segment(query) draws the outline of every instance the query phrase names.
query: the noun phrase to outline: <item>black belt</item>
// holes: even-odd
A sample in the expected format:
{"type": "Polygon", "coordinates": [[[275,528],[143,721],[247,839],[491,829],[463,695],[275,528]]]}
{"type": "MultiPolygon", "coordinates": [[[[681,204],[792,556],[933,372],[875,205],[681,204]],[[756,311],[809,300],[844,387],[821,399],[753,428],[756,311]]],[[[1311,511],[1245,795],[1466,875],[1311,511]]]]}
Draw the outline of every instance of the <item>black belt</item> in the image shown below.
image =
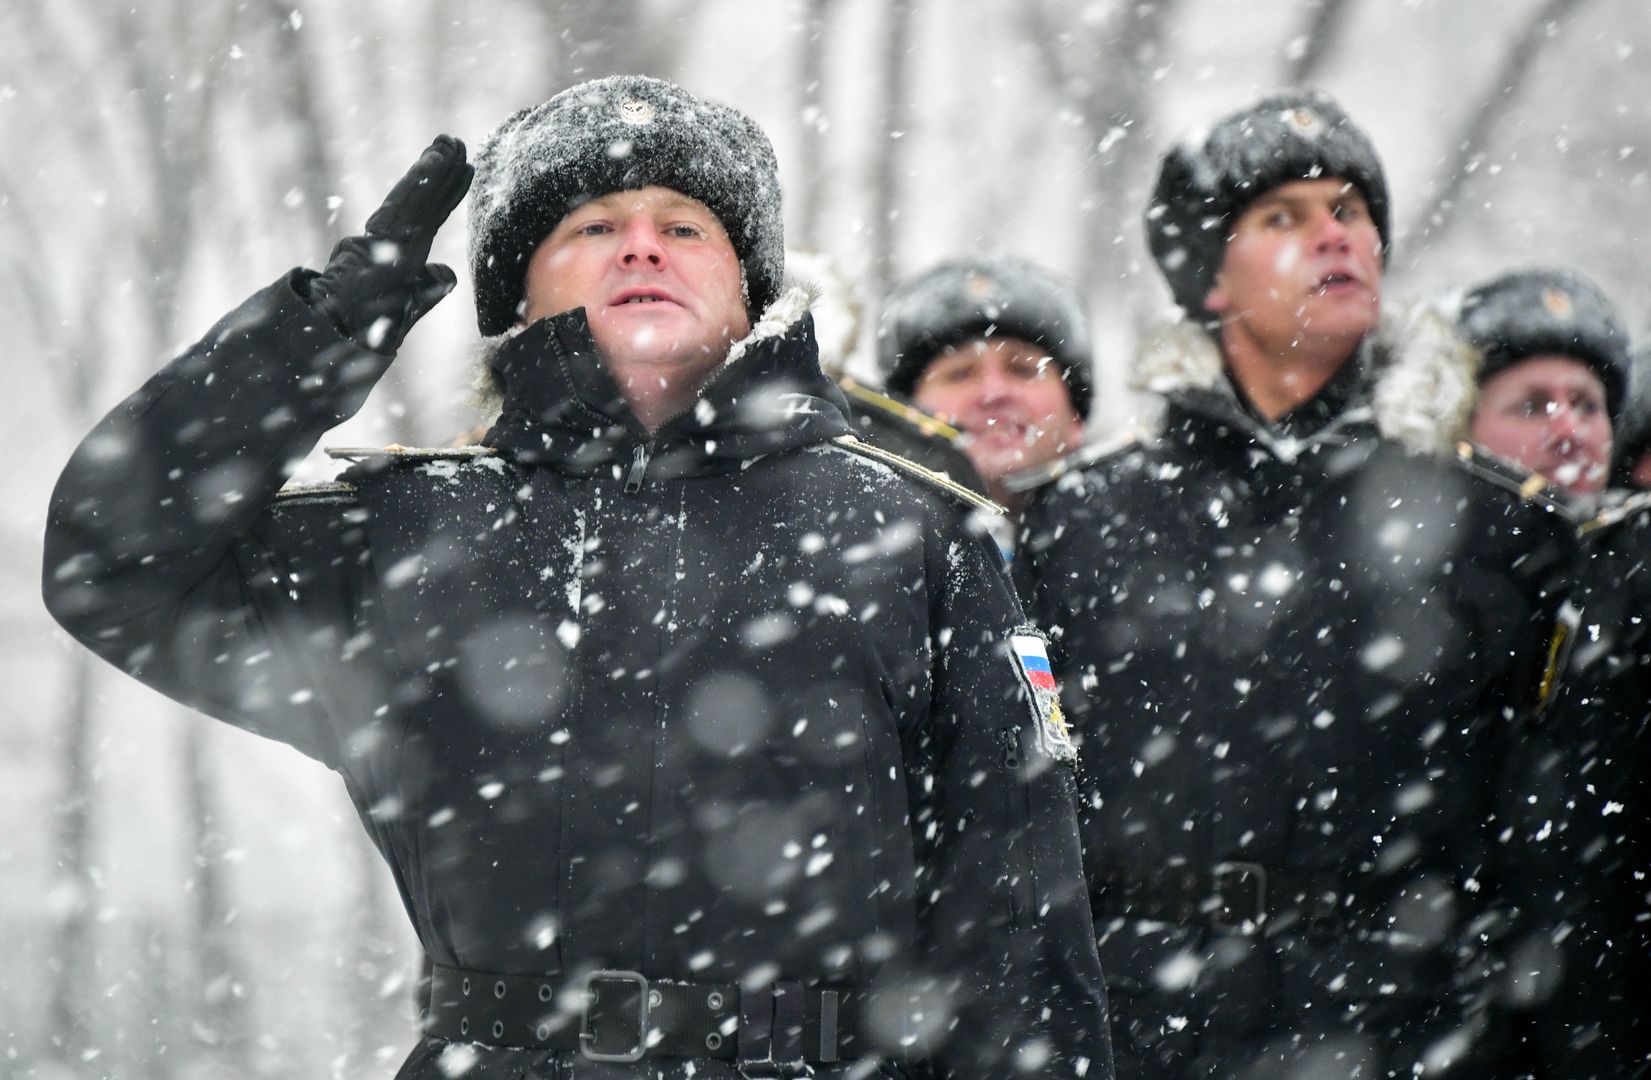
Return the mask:
{"type": "Polygon", "coordinates": [[[875,1056],[861,1022],[872,995],[864,990],[810,987],[798,982],[779,982],[757,991],[742,991],[738,985],[652,981],[634,971],[596,971],[582,979],[497,974],[456,968],[433,964],[425,1033],[441,1038],[502,1046],[578,1052],[597,1061],[636,1061],[646,1056],[705,1057],[737,1061],[748,1076],[807,1075],[806,1063],[875,1056]]]}
{"type": "Polygon", "coordinates": [[[1332,875],[1279,871],[1250,861],[1224,861],[1210,868],[1172,867],[1145,874],[1090,874],[1091,902],[1094,916],[1157,921],[1180,925],[1206,924],[1224,933],[1256,934],[1271,920],[1278,924],[1287,919],[1305,932],[1330,936],[1350,931],[1345,880],[1332,875]]]}

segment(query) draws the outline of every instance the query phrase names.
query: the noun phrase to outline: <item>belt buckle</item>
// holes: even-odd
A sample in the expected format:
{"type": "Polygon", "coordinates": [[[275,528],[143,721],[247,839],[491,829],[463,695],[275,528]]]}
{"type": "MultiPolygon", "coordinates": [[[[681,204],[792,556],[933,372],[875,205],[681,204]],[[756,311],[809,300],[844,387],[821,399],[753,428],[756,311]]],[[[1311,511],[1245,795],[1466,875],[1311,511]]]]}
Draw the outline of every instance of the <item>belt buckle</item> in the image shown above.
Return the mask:
{"type": "Polygon", "coordinates": [[[639,1061],[647,1051],[650,1013],[649,986],[646,977],[636,971],[622,970],[599,970],[590,973],[585,979],[585,997],[579,1032],[579,1048],[581,1055],[592,1061],[625,1063],[639,1061]],[[598,1049],[598,1035],[592,1024],[594,1007],[600,1005],[601,989],[599,984],[613,984],[635,987],[638,999],[634,1039],[627,1043],[624,1051],[606,1052],[598,1049]]]}
{"type": "Polygon", "coordinates": [[[1247,935],[1256,933],[1266,918],[1267,874],[1265,867],[1255,862],[1234,860],[1217,863],[1213,869],[1216,905],[1210,917],[1210,923],[1215,929],[1229,933],[1247,935]]]}

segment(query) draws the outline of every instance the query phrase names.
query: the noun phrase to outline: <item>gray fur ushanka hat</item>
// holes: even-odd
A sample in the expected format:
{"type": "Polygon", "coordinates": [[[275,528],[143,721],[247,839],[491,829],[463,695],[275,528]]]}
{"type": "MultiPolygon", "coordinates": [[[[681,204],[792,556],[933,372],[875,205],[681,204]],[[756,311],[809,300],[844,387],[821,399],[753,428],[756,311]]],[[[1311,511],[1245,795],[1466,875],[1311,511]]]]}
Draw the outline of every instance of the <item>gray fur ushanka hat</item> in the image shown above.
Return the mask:
{"type": "Polygon", "coordinates": [[[1272,94],[1220,120],[1213,128],[1188,136],[1165,155],[1146,215],[1146,232],[1150,249],[1179,306],[1194,318],[1206,322],[1210,317],[1203,304],[1223,261],[1225,245],[1236,219],[1256,198],[1286,183],[1301,179],[1338,178],[1354,185],[1364,196],[1386,252],[1391,244],[1389,194],[1381,161],[1367,134],[1353,122],[1330,95],[1316,91],[1294,90],[1272,94]]]}
{"type": "Polygon", "coordinates": [[[533,252],[565,215],[584,202],[613,192],[657,185],[672,189],[706,204],[723,225],[742,266],[748,310],[756,317],[778,296],[784,271],[784,238],[777,160],[768,138],[753,120],[733,108],[696,97],[672,83],[641,76],[616,76],[579,84],[506,120],[485,139],[478,152],[470,205],[470,258],[480,332],[486,337],[502,333],[517,321],[527,264],[533,252]]]}
{"type": "Polygon", "coordinates": [[[1608,410],[1614,421],[1621,416],[1628,388],[1631,363],[1628,335],[1611,301],[1590,279],[1566,269],[1546,267],[1516,270],[1477,285],[1462,296],[1456,322],[1464,338],[1482,354],[1482,364],[1477,377],[1481,382],[1528,357],[1559,354],[1581,361],[1597,372],[1606,391],[1608,410]]]}
{"type": "Polygon", "coordinates": [[[1087,418],[1092,397],[1090,332],[1084,305],[1073,287],[1045,269],[1020,259],[1001,256],[948,261],[897,285],[885,300],[879,333],[879,362],[887,389],[908,397],[928,365],[943,350],[974,337],[1016,338],[1047,349],[1051,358],[1060,366],[1072,406],[1081,418],[1087,418]]]}

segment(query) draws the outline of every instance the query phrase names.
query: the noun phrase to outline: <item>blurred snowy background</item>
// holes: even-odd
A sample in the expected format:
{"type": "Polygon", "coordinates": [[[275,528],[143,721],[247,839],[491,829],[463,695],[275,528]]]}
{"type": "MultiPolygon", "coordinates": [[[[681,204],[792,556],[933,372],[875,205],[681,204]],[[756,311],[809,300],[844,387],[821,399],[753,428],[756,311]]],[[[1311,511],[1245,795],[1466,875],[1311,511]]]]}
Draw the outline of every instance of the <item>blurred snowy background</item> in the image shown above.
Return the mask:
{"type": "MultiPolygon", "coordinates": [[[[1085,287],[1100,327],[1098,435],[1133,414],[1124,374],[1135,335],[1168,310],[1138,227],[1145,191],[1165,142],[1273,87],[1300,82],[1330,89],[1371,133],[1386,160],[1398,227],[1388,298],[1417,299],[1520,263],[1563,262],[1598,279],[1638,334],[1651,322],[1651,282],[1641,270],[1651,204],[1651,6],[1640,0],[342,0],[7,0],[0,15],[0,345],[10,358],[0,602],[6,716],[0,735],[0,1077],[388,1077],[412,1042],[413,948],[389,880],[333,776],[291,751],[203,720],[113,674],[58,634],[41,609],[37,582],[44,504],[60,465],[93,420],[244,295],[297,263],[320,264],[337,236],[354,231],[436,132],[454,132],[473,146],[503,116],[584,78],[623,71],[661,75],[749,112],[770,132],[782,164],[791,247],[825,252],[857,286],[867,320],[885,282],[971,248],[1016,252],[1070,274],[1085,287]]],[[[474,335],[462,209],[440,238],[436,256],[460,269],[461,288],[416,331],[366,411],[329,443],[442,443],[484,419],[465,404],[474,335]]]]}

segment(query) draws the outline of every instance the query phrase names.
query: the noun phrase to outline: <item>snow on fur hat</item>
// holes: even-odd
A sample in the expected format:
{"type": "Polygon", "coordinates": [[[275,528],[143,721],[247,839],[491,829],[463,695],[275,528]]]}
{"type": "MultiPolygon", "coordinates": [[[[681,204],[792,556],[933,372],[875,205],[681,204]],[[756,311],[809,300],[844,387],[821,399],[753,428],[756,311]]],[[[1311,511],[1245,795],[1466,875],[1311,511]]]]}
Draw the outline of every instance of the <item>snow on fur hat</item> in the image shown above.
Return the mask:
{"type": "Polygon", "coordinates": [[[570,211],[594,197],[654,185],[670,188],[705,204],[725,227],[743,269],[748,310],[757,316],[778,296],[784,271],[783,224],[777,161],[768,138],[753,120],[733,108],[696,97],[674,84],[642,76],[616,76],[577,84],[540,105],[516,112],[487,137],[478,152],[470,209],[470,257],[480,331],[485,337],[502,333],[517,321],[527,262],[539,244],[570,211]]]}
{"type": "Polygon", "coordinates": [[[1091,400],[1091,344],[1088,322],[1083,303],[1071,285],[1041,267],[1019,259],[999,256],[948,261],[897,285],[885,301],[879,334],[879,362],[887,389],[908,397],[928,364],[941,351],[976,336],[1015,338],[1044,347],[1062,370],[1071,404],[1081,418],[1087,418],[1091,400]]]}
{"type": "Polygon", "coordinates": [[[1179,306],[1196,319],[1210,318],[1203,303],[1214,283],[1234,221],[1255,199],[1286,183],[1301,179],[1338,178],[1353,184],[1364,196],[1386,252],[1391,245],[1389,195],[1381,160],[1367,134],[1351,120],[1332,97],[1320,91],[1293,90],[1272,94],[1220,120],[1212,129],[1191,133],[1164,156],[1146,215],[1147,238],[1152,253],[1179,306]]]}
{"type": "Polygon", "coordinates": [[[1614,421],[1621,413],[1628,385],[1630,363],[1628,336],[1610,300],[1592,281],[1575,272],[1558,268],[1532,268],[1510,272],[1476,286],[1463,295],[1456,320],[1463,335],[1483,356],[1478,376],[1480,382],[1528,357],[1553,353],[1574,358],[1594,368],[1606,389],[1608,410],[1614,421]]]}

